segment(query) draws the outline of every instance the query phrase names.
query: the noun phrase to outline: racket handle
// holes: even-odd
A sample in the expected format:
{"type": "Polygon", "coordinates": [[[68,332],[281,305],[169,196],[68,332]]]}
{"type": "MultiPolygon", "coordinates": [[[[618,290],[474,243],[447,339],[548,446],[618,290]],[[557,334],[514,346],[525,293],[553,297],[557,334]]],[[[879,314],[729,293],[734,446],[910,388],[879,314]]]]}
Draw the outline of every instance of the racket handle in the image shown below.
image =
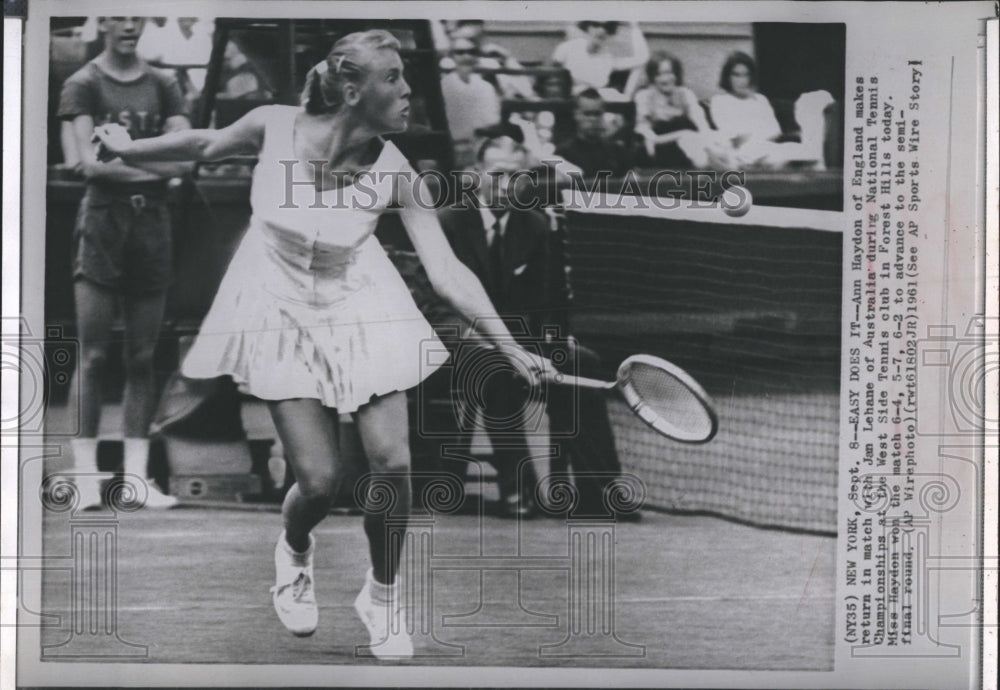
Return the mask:
{"type": "MultiPolygon", "coordinates": [[[[565,385],[591,389],[604,390],[610,390],[616,387],[617,382],[607,382],[591,378],[569,375],[558,372],[554,374],[542,376],[546,382],[558,385],[565,385]]],[[[478,342],[490,349],[499,350],[499,346],[487,342],[484,337],[476,333],[472,333],[467,339],[478,342]]]]}
{"type": "Polygon", "coordinates": [[[615,388],[616,382],[607,382],[597,379],[558,373],[550,375],[546,375],[544,378],[546,382],[558,385],[565,385],[591,389],[608,390],[615,388]]]}

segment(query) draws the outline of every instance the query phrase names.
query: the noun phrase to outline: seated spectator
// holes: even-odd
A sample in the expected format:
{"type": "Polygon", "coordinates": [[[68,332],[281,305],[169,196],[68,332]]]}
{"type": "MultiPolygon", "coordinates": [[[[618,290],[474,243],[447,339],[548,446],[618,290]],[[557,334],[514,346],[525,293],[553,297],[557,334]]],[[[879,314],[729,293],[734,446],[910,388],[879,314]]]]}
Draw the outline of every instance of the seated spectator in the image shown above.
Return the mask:
{"type": "Polygon", "coordinates": [[[203,68],[185,68],[185,75],[196,92],[200,94],[204,87],[208,63],[211,57],[212,47],[212,39],[214,32],[214,24],[212,20],[200,19],[196,17],[179,17],[176,21],[180,39],[175,45],[175,54],[170,57],[179,64],[186,63],[207,66],[203,68]]]}
{"type": "MultiPolygon", "coordinates": [[[[487,43],[485,39],[485,22],[481,20],[459,20],[451,32],[450,37],[451,41],[466,40],[472,41],[478,49],[476,70],[520,70],[524,68],[507,49],[496,43],[487,43]]],[[[496,74],[493,82],[503,98],[516,99],[534,99],[535,95],[531,79],[525,75],[496,74]]],[[[440,62],[441,69],[449,70],[454,68],[455,64],[453,58],[447,57],[440,62]]]]}
{"type": "Polygon", "coordinates": [[[757,65],[751,56],[741,52],[735,52],[729,56],[722,69],[719,85],[726,92],[712,97],[710,104],[711,116],[719,133],[718,139],[709,150],[709,156],[715,166],[721,168],[780,168],[792,162],[806,163],[818,168],[823,166],[822,144],[824,132],[823,109],[833,100],[829,93],[821,91],[804,94],[796,101],[795,116],[801,128],[801,142],[778,142],[782,131],[774,111],[767,97],[757,92],[757,65]]]}
{"type": "Polygon", "coordinates": [[[581,92],[576,96],[574,106],[574,117],[576,132],[572,138],[556,145],[555,153],[581,169],[586,178],[592,178],[601,171],[609,171],[612,177],[623,177],[635,164],[635,156],[624,146],[613,138],[605,126],[605,103],[599,92],[594,89],[588,89],[581,92]]]}
{"type": "Polygon", "coordinates": [[[704,163],[704,155],[696,149],[703,151],[705,146],[703,138],[699,133],[707,133],[710,129],[706,116],[693,91],[683,85],[683,66],[679,59],[672,55],[662,52],[657,54],[645,65],[649,86],[637,92],[634,99],[636,106],[636,119],[635,132],[643,138],[646,151],[653,164],[667,168],[687,169],[696,162],[704,163]]]}
{"type": "Polygon", "coordinates": [[[140,55],[148,62],[169,67],[175,65],[205,65],[205,67],[187,67],[175,70],[185,93],[185,97],[190,100],[196,99],[203,89],[212,48],[212,35],[214,31],[214,22],[193,17],[179,17],[174,20],[156,16],[141,37],[137,49],[140,55]]]}
{"type": "Polygon", "coordinates": [[[483,79],[476,71],[479,54],[478,46],[472,40],[461,38],[453,42],[451,54],[456,69],[442,77],[441,86],[447,119],[456,150],[456,163],[461,166],[468,165],[474,157],[473,138],[476,129],[498,123],[501,117],[501,105],[499,96],[494,87],[483,79]]]}
{"type": "Polygon", "coordinates": [[[221,87],[218,97],[224,99],[268,99],[272,97],[272,91],[268,88],[261,75],[252,63],[231,39],[227,44],[224,52],[221,79],[221,87]]]}
{"type": "Polygon", "coordinates": [[[555,149],[555,141],[566,139],[570,131],[560,134],[560,130],[566,126],[566,122],[560,122],[552,110],[541,110],[539,111],[518,111],[512,112],[508,115],[506,124],[511,125],[519,130],[519,134],[515,137],[519,142],[523,143],[536,163],[543,165],[542,161],[546,158],[553,156],[555,149]]]}
{"type": "Polygon", "coordinates": [[[617,32],[618,22],[603,22],[585,21],[577,24],[585,36],[565,41],[556,47],[551,60],[566,68],[570,73],[573,83],[573,94],[589,89],[598,89],[605,99],[629,100],[631,93],[623,94],[610,87],[610,79],[613,71],[632,70],[643,65],[649,59],[649,48],[637,23],[631,23],[631,43],[632,55],[621,57],[613,54],[609,45],[609,38],[617,32]]]}
{"type": "Polygon", "coordinates": [[[738,139],[737,144],[750,140],[773,141],[781,135],[781,129],[769,100],[763,95],[757,92],[757,69],[755,61],[744,52],[735,52],[728,57],[722,69],[719,85],[726,93],[714,95],[710,103],[710,109],[716,128],[728,138],[738,139]]]}
{"type": "Polygon", "coordinates": [[[169,32],[167,28],[168,17],[157,16],[159,17],[150,17],[137,45],[137,51],[142,58],[149,62],[162,62],[164,53],[168,49],[166,45],[168,41],[169,32]]]}
{"type": "Polygon", "coordinates": [[[86,59],[90,60],[96,57],[103,49],[103,38],[99,22],[97,17],[92,16],[86,18],[85,22],[72,33],[86,45],[86,59]]]}
{"type": "Polygon", "coordinates": [[[566,73],[562,71],[550,71],[539,74],[535,79],[534,90],[538,98],[545,100],[563,100],[570,97],[571,89],[571,84],[568,82],[566,73]]]}
{"type": "Polygon", "coordinates": [[[548,107],[552,101],[551,107],[539,108],[536,102],[521,108],[514,104],[504,103],[504,110],[509,112],[508,122],[515,125],[532,127],[541,146],[532,147],[531,152],[542,157],[551,155],[554,151],[556,142],[569,138],[573,130],[566,106],[568,106],[570,88],[568,72],[561,68],[551,68],[535,76],[535,91],[548,107]]]}

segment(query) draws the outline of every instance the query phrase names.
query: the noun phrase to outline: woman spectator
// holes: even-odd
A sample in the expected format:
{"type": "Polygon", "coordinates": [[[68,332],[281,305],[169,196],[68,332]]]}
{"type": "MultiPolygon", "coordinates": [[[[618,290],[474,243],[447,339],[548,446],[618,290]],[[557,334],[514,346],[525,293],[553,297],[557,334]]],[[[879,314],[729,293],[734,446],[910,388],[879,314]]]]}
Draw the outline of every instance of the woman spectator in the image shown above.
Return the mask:
{"type": "Polygon", "coordinates": [[[632,94],[618,92],[609,86],[611,76],[614,71],[632,70],[643,65],[649,59],[649,48],[637,22],[630,23],[632,55],[623,57],[614,55],[609,48],[609,37],[617,32],[618,22],[607,22],[583,21],[577,25],[585,35],[562,43],[554,51],[552,61],[566,68],[572,77],[574,95],[589,88],[599,89],[603,98],[613,100],[628,99],[632,94]]]}
{"type": "Polygon", "coordinates": [[[658,165],[677,168],[684,168],[704,161],[705,138],[698,133],[707,133],[711,128],[694,92],[683,85],[683,66],[679,59],[667,53],[659,52],[647,63],[646,70],[649,86],[637,92],[634,99],[636,106],[636,121],[635,130],[643,139],[647,154],[658,165]]]}
{"type": "Polygon", "coordinates": [[[710,104],[711,115],[720,136],[710,153],[717,167],[751,167],[778,168],[794,161],[808,163],[818,168],[822,167],[823,110],[833,99],[826,91],[809,92],[800,96],[795,105],[795,117],[801,128],[801,142],[778,143],[777,139],[783,134],[774,111],[767,97],[757,92],[757,65],[751,56],[741,52],[735,52],[728,57],[722,69],[719,85],[726,92],[712,97],[710,104]]]}
{"type": "Polygon", "coordinates": [[[710,108],[713,120],[717,129],[737,146],[750,141],[773,141],[781,135],[781,129],[769,100],[757,91],[757,68],[754,59],[742,52],[735,52],[728,57],[722,69],[719,85],[725,92],[711,97],[710,108]]]}
{"type": "Polygon", "coordinates": [[[570,97],[571,86],[569,83],[567,72],[560,70],[553,70],[540,73],[535,80],[534,87],[534,91],[538,98],[545,100],[564,100],[570,97]]]}

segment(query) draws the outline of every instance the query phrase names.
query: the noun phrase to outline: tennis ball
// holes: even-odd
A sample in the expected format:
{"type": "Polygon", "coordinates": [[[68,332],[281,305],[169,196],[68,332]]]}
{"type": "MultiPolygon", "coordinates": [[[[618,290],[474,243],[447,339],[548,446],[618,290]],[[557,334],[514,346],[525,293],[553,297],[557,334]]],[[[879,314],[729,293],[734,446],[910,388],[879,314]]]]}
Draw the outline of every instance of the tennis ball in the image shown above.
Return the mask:
{"type": "Polygon", "coordinates": [[[751,207],[753,202],[752,196],[749,190],[741,186],[733,186],[725,190],[721,197],[721,205],[724,212],[731,217],[741,217],[747,214],[751,207]]]}

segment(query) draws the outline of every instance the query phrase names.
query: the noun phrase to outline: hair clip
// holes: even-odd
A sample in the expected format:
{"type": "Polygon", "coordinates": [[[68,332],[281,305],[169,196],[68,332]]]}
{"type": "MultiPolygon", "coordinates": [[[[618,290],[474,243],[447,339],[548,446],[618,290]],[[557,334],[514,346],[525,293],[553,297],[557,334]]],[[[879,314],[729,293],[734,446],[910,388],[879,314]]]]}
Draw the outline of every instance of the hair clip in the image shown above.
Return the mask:
{"type": "Polygon", "coordinates": [[[326,73],[328,69],[328,65],[325,59],[317,63],[314,68],[316,72],[320,75],[322,75],[326,73]]]}
{"type": "Polygon", "coordinates": [[[339,74],[341,70],[342,65],[346,57],[345,55],[341,55],[337,57],[334,69],[334,73],[339,74]]]}

